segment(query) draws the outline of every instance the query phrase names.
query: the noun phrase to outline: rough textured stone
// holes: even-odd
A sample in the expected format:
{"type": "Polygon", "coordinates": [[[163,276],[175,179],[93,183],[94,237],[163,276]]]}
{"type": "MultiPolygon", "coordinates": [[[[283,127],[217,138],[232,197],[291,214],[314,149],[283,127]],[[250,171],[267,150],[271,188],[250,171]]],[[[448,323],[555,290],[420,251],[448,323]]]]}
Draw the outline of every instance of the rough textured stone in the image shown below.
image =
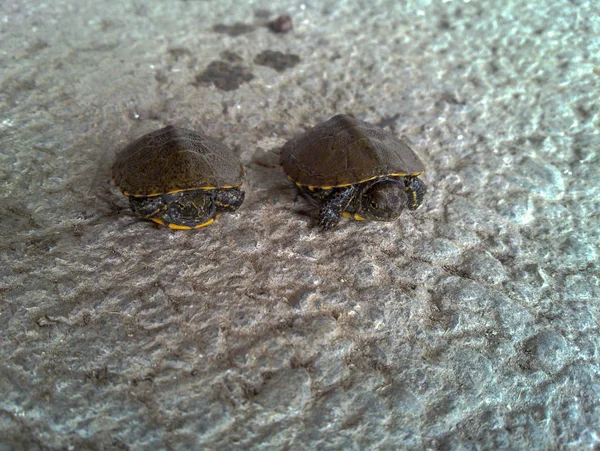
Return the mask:
{"type": "Polygon", "coordinates": [[[434,2],[430,1],[312,2],[192,2],[40,1],[22,0],[0,4],[0,190],[0,449],[595,449],[600,443],[599,269],[598,265],[600,177],[598,10],[593,1],[434,2]],[[321,233],[306,202],[278,168],[278,149],[290,138],[339,112],[381,125],[396,136],[407,135],[427,166],[428,195],[422,207],[389,224],[343,220],[333,233],[321,233]],[[175,232],[135,219],[126,200],[110,187],[107,171],[117,150],[134,138],[169,124],[201,130],[231,146],[246,166],[246,202],[237,211],[196,232],[175,232]],[[256,64],[260,55],[297,55],[282,73],[256,64]],[[290,14],[294,32],[276,35],[263,25],[280,13],[290,14]]]}

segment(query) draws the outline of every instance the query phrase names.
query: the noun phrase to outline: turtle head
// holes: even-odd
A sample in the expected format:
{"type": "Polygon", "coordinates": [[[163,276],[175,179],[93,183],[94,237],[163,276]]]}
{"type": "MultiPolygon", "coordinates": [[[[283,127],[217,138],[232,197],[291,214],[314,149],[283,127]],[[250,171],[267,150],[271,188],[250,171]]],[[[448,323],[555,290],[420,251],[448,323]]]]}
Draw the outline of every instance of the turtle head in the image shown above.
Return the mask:
{"type": "Polygon", "coordinates": [[[408,200],[404,188],[404,184],[397,180],[385,179],[384,180],[375,182],[366,187],[361,196],[360,209],[360,215],[365,219],[384,221],[389,221],[397,219],[406,205],[408,200]]]}

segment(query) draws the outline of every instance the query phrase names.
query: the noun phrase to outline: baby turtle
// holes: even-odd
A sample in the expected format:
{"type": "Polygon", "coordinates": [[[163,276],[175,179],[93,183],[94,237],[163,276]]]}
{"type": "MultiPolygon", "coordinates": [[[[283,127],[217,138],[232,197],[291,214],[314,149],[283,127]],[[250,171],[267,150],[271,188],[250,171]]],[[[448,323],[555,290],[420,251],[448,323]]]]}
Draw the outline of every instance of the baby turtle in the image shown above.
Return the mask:
{"type": "Polygon", "coordinates": [[[303,194],[320,204],[319,223],[324,229],[331,229],[339,222],[341,215],[360,220],[391,221],[397,219],[405,206],[414,211],[422,204],[427,186],[417,177],[426,170],[421,160],[406,143],[385,132],[381,128],[346,115],[337,115],[283,145],[280,156],[280,164],[290,180],[296,183],[303,194]]]}
{"type": "Polygon", "coordinates": [[[225,211],[236,211],[244,201],[244,192],[239,189],[243,182],[244,172],[242,164],[233,152],[223,144],[212,138],[186,129],[170,126],[148,133],[130,144],[119,153],[112,168],[112,180],[116,187],[128,197],[133,211],[137,216],[177,230],[195,229],[210,225],[225,211]]]}

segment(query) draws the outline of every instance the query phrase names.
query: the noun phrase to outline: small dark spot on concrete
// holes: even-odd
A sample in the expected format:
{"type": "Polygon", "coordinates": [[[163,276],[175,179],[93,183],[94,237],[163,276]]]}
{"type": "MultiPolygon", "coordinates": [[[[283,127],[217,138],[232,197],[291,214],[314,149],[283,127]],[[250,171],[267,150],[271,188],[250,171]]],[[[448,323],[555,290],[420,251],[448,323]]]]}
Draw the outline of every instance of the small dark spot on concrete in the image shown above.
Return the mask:
{"type": "Polygon", "coordinates": [[[290,54],[285,54],[281,52],[269,50],[265,50],[256,56],[254,62],[259,65],[270,67],[279,72],[281,72],[296,65],[300,62],[300,58],[298,55],[290,54]]]}
{"type": "Polygon", "coordinates": [[[397,113],[396,114],[390,117],[383,118],[375,125],[377,125],[382,128],[384,128],[388,126],[392,127],[400,116],[400,115],[401,114],[397,113]]]}
{"type": "Polygon", "coordinates": [[[478,88],[482,86],[482,84],[481,80],[476,77],[471,77],[467,80],[476,88],[478,88]]]}
{"type": "Polygon", "coordinates": [[[290,368],[295,369],[297,369],[302,368],[308,370],[306,371],[310,371],[313,365],[313,363],[309,361],[305,360],[301,360],[301,359],[295,356],[293,356],[290,360],[289,364],[290,368]]]}
{"type": "Polygon", "coordinates": [[[208,66],[205,71],[197,75],[194,83],[191,83],[197,87],[204,84],[213,84],[219,89],[227,91],[238,89],[240,85],[253,79],[254,76],[249,69],[239,65],[233,65],[227,62],[221,61],[213,61],[208,66]]]}
{"type": "Polygon", "coordinates": [[[593,116],[592,111],[581,105],[577,105],[575,108],[575,111],[579,117],[585,121],[587,121],[593,116]]]}
{"type": "Polygon", "coordinates": [[[276,372],[270,371],[266,371],[262,374],[263,380],[264,382],[268,381],[274,377],[275,373],[276,372]]]}
{"type": "Polygon", "coordinates": [[[531,135],[526,137],[526,140],[534,146],[537,147],[543,146],[542,145],[547,137],[543,135],[531,135]]]}
{"type": "Polygon", "coordinates": [[[256,397],[260,392],[259,388],[253,386],[249,383],[243,382],[242,381],[241,386],[242,393],[245,398],[250,400],[256,397]]]}
{"type": "Polygon", "coordinates": [[[176,47],[174,48],[169,48],[168,51],[169,55],[175,59],[175,60],[179,60],[181,58],[185,56],[192,56],[192,52],[188,49],[183,47],[176,47]]]}
{"type": "Polygon", "coordinates": [[[27,48],[26,53],[29,55],[34,54],[48,47],[49,45],[47,42],[40,39],[38,39],[27,48]]]}
{"type": "MultiPolygon", "coordinates": [[[[41,227],[35,220],[33,216],[28,209],[18,206],[10,205],[6,207],[2,220],[11,220],[16,228],[21,229],[36,229],[41,227]]],[[[45,149],[40,146],[35,145],[32,147],[36,150],[44,152],[51,156],[55,156],[55,153],[53,149],[45,149]]]]}
{"type": "Polygon", "coordinates": [[[37,325],[40,327],[50,327],[56,324],[57,324],[57,320],[53,319],[46,315],[44,315],[36,320],[37,325]]]}
{"type": "Polygon", "coordinates": [[[157,70],[155,74],[155,79],[160,86],[168,81],[168,78],[165,73],[160,70],[157,70]]]}
{"type": "Polygon", "coordinates": [[[280,15],[273,21],[269,23],[269,27],[273,32],[280,33],[286,33],[293,29],[293,25],[292,20],[289,15],[280,15]]]}
{"type": "Polygon", "coordinates": [[[147,8],[145,5],[141,4],[135,4],[134,7],[134,14],[141,17],[147,17],[148,13],[147,8]]]}
{"type": "Polygon", "coordinates": [[[254,11],[254,17],[258,19],[268,19],[271,15],[271,11],[270,11],[266,9],[258,9],[254,11]]]}
{"type": "Polygon", "coordinates": [[[37,83],[36,85],[36,80],[32,78],[26,78],[28,79],[23,79],[18,81],[17,85],[15,86],[17,91],[30,91],[36,89],[37,83]]]}
{"type": "Polygon", "coordinates": [[[73,236],[76,237],[82,237],[84,234],[84,228],[83,224],[76,224],[72,227],[71,231],[73,236]]]}
{"type": "Polygon", "coordinates": [[[231,25],[220,24],[214,25],[212,31],[219,33],[226,34],[232,37],[236,37],[245,34],[249,33],[255,30],[256,27],[254,25],[241,23],[235,23],[231,25]]]}
{"type": "Polygon", "coordinates": [[[439,22],[438,27],[443,30],[447,30],[451,29],[451,25],[450,21],[446,18],[444,18],[439,22]]]}
{"type": "Polygon", "coordinates": [[[220,55],[221,59],[228,62],[233,63],[240,62],[244,59],[240,56],[234,52],[227,50],[226,50],[220,53],[220,55]]]}
{"type": "Polygon", "coordinates": [[[448,104],[464,105],[467,103],[464,101],[459,99],[452,93],[448,92],[444,92],[440,98],[440,102],[444,102],[448,104]]]}
{"type": "Polygon", "coordinates": [[[104,366],[98,368],[92,369],[85,373],[85,379],[98,384],[104,385],[108,383],[111,377],[111,373],[109,371],[107,365],[102,365],[104,366]]]}
{"type": "Polygon", "coordinates": [[[493,61],[490,61],[488,64],[488,71],[493,74],[498,72],[500,69],[498,65],[493,61]]]}
{"type": "Polygon", "coordinates": [[[102,19],[100,22],[100,29],[102,32],[106,32],[107,31],[114,26],[114,22],[112,20],[108,19],[102,19]]]}

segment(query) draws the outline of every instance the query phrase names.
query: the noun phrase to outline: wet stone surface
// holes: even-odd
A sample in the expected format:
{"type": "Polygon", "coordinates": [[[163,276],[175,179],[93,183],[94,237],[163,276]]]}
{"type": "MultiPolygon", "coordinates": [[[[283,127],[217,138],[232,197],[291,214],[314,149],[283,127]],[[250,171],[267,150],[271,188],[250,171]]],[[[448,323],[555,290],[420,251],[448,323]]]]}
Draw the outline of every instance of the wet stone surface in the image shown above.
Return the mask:
{"type": "Polygon", "coordinates": [[[297,65],[300,61],[300,57],[298,55],[290,54],[285,54],[279,51],[265,50],[256,56],[254,60],[255,64],[266,66],[272,68],[278,72],[282,72],[297,65]]]}
{"type": "Polygon", "coordinates": [[[600,169],[597,80],[600,73],[594,52],[600,33],[593,2],[511,0],[482,7],[481,2],[402,2],[402,14],[390,14],[390,0],[285,3],[269,1],[106,2],[66,0],[3,8],[2,47],[7,64],[0,64],[0,182],[3,200],[0,233],[0,448],[13,449],[455,449],[598,448],[600,324],[599,227],[600,169]],[[321,232],[310,209],[278,166],[280,148],[293,137],[341,112],[384,127],[396,137],[408,135],[425,164],[424,180],[430,189],[422,207],[391,222],[343,220],[331,234],[321,232]],[[139,221],[108,179],[115,152],[133,139],[170,124],[203,132],[225,142],[246,166],[245,201],[238,211],[197,232],[178,232],[139,221]],[[275,35],[267,23],[285,12],[294,18],[294,32],[275,35]]]}
{"type": "Polygon", "coordinates": [[[496,259],[488,251],[471,251],[466,256],[462,268],[469,276],[478,281],[488,284],[496,284],[506,280],[506,271],[501,262],[496,259]]]}
{"type": "Polygon", "coordinates": [[[236,37],[247,34],[253,32],[256,28],[253,24],[237,23],[231,24],[233,25],[218,24],[213,27],[212,30],[217,33],[226,34],[232,37],[236,37]]]}
{"type": "Polygon", "coordinates": [[[293,25],[291,17],[288,15],[281,15],[271,22],[268,25],[271,30],[276,33],[287,33],[293,29],[293,25]]]}
{"type": "Polygon", "coordinates": [[[224,61],[231,63],[239,63],[243,61],[243,58],[237,53],[233,51],[227,50],[224,51],[220,53],[220,58],[224,61]]]}
{"type": "Polygon", "coordinates": [[[230,91],[238,89],[240,85],[253,79],[255,77],[249,69],[241,65],[230,64],[229,62],[221,61],[212,61],[204,71],[196,76],[194,85],[196,86],[212,84],[219,89],[225,91],[230,91]]]}
{"type": "Polygon", "coordinates": [[[443,238],[435,238],[435,239],[422,242],[417,247],[417,253],[419,256],[427,261],[440,263],[444,265],[452,265],[456,264],[460,261],[461,255],[460,248],[451,241],[443,238]]]}

